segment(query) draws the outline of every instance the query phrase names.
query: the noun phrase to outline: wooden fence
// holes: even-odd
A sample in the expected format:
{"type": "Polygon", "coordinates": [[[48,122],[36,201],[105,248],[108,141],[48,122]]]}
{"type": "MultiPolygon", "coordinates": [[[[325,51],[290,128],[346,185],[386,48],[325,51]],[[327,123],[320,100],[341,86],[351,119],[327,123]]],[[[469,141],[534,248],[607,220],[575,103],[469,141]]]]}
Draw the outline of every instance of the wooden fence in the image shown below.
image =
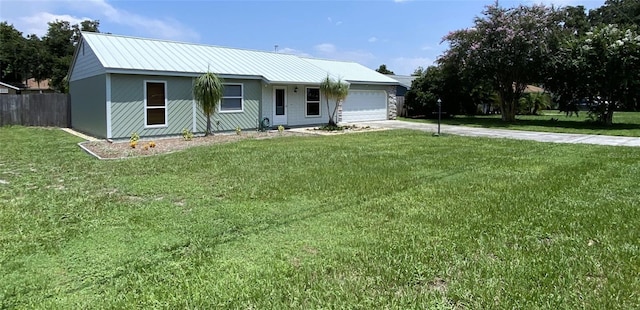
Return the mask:
{"type": "Polygon", "coordinates": [[[71,117],[70,100],[70,96],[66,94],[54,93],[48,93],[46,94],[1,95],[0,96],[0,126],[12,125],[35,126],[66,127],[70,127],[71,117]]]}
{"type": "Polygon", "coordinates": [[[407,110],[405,106],[405,97],[403,96],[399,96],[396,98],[397,116],[402,117],[406,117],[408,113],[407,114],[407,110]]]}

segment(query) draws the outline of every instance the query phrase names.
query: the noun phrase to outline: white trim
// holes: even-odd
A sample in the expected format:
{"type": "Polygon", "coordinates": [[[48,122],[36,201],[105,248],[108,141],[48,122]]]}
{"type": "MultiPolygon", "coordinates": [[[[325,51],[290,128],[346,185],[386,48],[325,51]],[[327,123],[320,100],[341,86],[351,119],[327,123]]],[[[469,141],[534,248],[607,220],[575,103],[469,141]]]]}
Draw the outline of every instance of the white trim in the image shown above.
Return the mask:
{"type": "MultiPolygon", "coordinates": [[[[106,68],[106,73],[125,74],[137,75],[158,76],[181,77],[198,77],[205,72],[184,72],[162,71],[147,70],[129,69],[106,68]]],[[[262,76],[258,75],[244,75],[222,74],[217,74],[218,77],[225,79],[234,79],[257,80],[262,80],[266,82],[270,82],[262,76]]]]}
{"type": "Polygon", "coordinates": [[[276,86],[272,87],[272,98],[273,106],[272,104],[273,113],[271,121],[272,125],[286,125],[288,122],[288,90],[286,86],[276,86]],[[283,90],[284,92],[284,115],[277,116],[276,113],[276,94],[277,90],[283,90]],[[276,118],[280,118],[284,119],[284,122],[276,122],[276,118]]]}
{"type": "MultiPolygon", "coordinates": [[[[192,123],[192,132],[196,132],[197,130],[197,103],[195,97],[195,95],[193,89],[194,89],[192,86],[192,110],[193,114],[192,123]]],[[[192,78],[192,85],[195,85],[195,78],[196,77],[192,78]]]]}
{"type": "Polygon", "coordinates": [[[219,105],[218,106],[218,113],[224,114],[237,113],[243,113],[244,111],[244,87],[243,83],[226,83],[222,84],[225,86],[230,85],[240,86],[241,93],[240,96],[231,96],[225,97],[224,94],[219,105]],[[222,110],[222,102],[225,98],[234,99],[240,99],[241,105],[241,109],[239,110],[222,110]]]}
{"type": "Polygon", "coordinates": [[[305,100],[304,101],[304,112],[305,118],[321,118],[322,116],[322,95],[320,91],[319,87],[305,87],[305,92],[303,95],[305,100]],[[316,102],[314,101],[309,101],[307,99],[307,95],[308,89],[318,89],[319,96],[318,98],[318,102],[319,114],[317,115],[308,115],[307,108],[307,106],[308,102],[316,102]]]}
{"type": "MultiPolygon", "coordinates": [[[[146,70],[134,69],[112,68],[105,68],[106,73],[123,74],[145,75],[152,76],[190,77],[197,77],[203,74],[205,72],[190,72],[164,71],[146,70]]],[[[223,74],[216,74],[223,79],[234,79],[257,80],[261,80],[267,84],[280,84],[303,85],[309,85],[320,84],[314,80],[270,80],[261,75],[245,75],[223,74]]],[[[399,82],[380,82],[370,81],[344,80],[350,84],[359,85],[393,86],[401,85],[399,82]]]]}
{"type": "Polygon", "coordinates": [[[144,129],[161,128],[166,128],[169,126],[168,117],[168,110],[167,85],[167,81],[157,80],[143,80],[144,106],[144,129]],[[147,106],[147,83],[160,83],[164,84],[164,99],[165,103],[163,107],[156,107],[158,106],[151,107],[147,106]],[[157,125],[148,125],[147,120],[147,109],[160,109],[164,107],[165,113],[165,123],[157,125]]]}
{"type": "Polygon", "coordinates": [[[113,138],[112,137],[112,94],[111,90],[112,86],[111,81],[111,74],[106,74],[106,131],[107,131],[106,135],[107,139],[113,138]]]}
{"type": "Polygon", "coordinates": [[[0,85],[3,86],[16,90],[20,90],[20,88],[12,85],[1,82],[0,81],[0,85]]]}

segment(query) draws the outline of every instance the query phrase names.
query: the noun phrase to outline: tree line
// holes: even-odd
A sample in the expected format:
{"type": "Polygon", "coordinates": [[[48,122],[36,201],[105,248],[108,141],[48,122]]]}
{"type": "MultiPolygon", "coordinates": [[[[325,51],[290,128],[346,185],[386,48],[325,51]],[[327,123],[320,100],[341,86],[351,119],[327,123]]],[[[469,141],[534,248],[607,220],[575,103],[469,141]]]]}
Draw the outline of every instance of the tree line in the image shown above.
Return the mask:
{"type": "Polygon", "coordinates": [[[552,7],[538,5],[504,8],[496,4],[487,6],[482,15],[476,18],[472,28],[453,31],[442,40],[450,45],[433,66],[416,71],[417,78],[406,96],[406,104],[412,114],[427,115],[434,110],[439,97],[443,103],[443,109],[454,114],[476,114],[480,106],[493,105],[501,113],[503,121],[514,121],[517,113],[533,113],[549,102],[524,92],[529,84],[541,86],[553,96],[553,101],[562,109],[567,109],[578,102],[583,102],[590,107],[593,119],[606,124],[612,124],[614,110],[638,111],[640,107],[640,4],[638,0],[607,0],[603,6],[588,11],[582,6],[552,7]]]}
{"type": "Polygon", "coordinates": [[[30,34],[26,36],[12,25],[4,21],[0,23],[0,81],[17,84],[24,83],[28,79],[33,78],[38,82],[50,79],[50,86],[58,92],[68,92],[67,74],[72,60],[75,47],[79,40],[81,31],[92,32],[99,32],[99,20],[86,20],[78,24],[72,24],[67,21],[56,21],[48,23],[47,33],[40,38],[35,34],[30,34]]]}

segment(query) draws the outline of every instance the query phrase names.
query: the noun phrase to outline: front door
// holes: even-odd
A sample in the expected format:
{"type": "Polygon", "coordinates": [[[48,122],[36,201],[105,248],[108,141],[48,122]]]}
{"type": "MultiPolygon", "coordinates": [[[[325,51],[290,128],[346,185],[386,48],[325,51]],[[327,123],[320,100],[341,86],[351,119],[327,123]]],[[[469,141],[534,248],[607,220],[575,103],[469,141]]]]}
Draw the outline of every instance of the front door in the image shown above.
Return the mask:
{"type": "Polygon", "coordinates": [[[286,88],[274,88],[274,110],[273,125],[283,125],[287,124],[287,117],[286,112],[287,108],[286,97],[286,88]]]}

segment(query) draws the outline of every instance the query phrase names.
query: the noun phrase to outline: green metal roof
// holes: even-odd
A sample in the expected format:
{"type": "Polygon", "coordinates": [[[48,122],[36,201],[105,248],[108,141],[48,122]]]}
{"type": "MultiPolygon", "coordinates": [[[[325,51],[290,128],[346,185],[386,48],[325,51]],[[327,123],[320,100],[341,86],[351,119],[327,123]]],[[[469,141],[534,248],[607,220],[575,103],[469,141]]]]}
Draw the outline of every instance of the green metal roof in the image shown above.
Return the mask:
{"type": "Polygon", "coordinates": [[[342,78],[350,82],[397,84],[396,81],[356,63],[305,58],[292,55],[261,51],[257,51],[151,39],[129,37],[107,34],[82,32],[83,40],[93,51],[107,73],[134,73],[195,76],[210,71],[224,77],[260,78],[269,83],[316,84],[328,75],[342,78]]]}
{"type": "Polygon", "coordinates": [[[362,65],[354,62],[339,61],[308,58],[303,58],[303,59],[328,72],[335,77],[345,80],[351,83],[361,83],[384,84],[390,84],[395,85],[399,82],[362,65]]]}

